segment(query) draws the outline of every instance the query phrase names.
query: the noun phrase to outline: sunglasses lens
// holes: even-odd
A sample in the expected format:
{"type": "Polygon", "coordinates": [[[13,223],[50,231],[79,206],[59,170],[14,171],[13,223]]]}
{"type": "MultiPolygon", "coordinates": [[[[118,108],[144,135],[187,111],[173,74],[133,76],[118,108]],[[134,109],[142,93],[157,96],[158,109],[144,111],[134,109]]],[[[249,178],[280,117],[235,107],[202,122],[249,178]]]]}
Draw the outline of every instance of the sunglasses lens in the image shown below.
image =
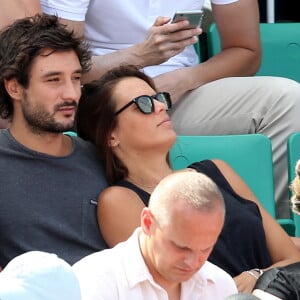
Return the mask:
{"type": "Polygon", "coordinates": [[[139,108],[143,113],[148,114],[152,113],[153,111],[153,102],[151,98],[152,97],[146,96],[141,96],[136,99],[136,103],[139,108]]]}
{"type": "Polygon", "coordinates": [[[153,97],[159,101],[165,104],[167,108],[167,110],[171,108],[172,105],[171,100],[170,94],[166,92],[160,92],[162,93],[158,93],[153,97]]]}

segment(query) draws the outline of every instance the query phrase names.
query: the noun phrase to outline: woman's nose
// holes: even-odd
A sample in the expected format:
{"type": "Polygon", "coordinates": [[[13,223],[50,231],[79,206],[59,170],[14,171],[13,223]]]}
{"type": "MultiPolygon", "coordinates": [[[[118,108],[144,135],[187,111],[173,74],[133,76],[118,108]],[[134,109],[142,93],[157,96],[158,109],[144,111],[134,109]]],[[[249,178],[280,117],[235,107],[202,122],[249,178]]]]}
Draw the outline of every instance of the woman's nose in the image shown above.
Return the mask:
{"type": "Polygon", "coordinates": [[[155,99],[154,100],[154,104],[155,112],[159,112],[163,110],[166,111],[168,110],[166,109],[168,109],[166,104],[162,102],[155,99]]]}

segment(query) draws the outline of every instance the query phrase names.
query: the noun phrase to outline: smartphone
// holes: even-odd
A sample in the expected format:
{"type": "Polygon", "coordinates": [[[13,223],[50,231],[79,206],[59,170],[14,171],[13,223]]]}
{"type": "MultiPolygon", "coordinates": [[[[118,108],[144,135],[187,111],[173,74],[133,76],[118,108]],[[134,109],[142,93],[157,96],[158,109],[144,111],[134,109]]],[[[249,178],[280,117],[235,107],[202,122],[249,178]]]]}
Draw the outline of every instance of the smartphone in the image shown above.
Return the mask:
{"type": "Polygon", "coordinates": [[[200,27],[202,22],[203,16],[203,11],[201,10],[192,10],[190,11],[179,11],[175,13],[173,19],[172,18],[172,23],[173,23],[184,20],[188,20],[190,24],[189,28],[193,28],[200,27]]]}

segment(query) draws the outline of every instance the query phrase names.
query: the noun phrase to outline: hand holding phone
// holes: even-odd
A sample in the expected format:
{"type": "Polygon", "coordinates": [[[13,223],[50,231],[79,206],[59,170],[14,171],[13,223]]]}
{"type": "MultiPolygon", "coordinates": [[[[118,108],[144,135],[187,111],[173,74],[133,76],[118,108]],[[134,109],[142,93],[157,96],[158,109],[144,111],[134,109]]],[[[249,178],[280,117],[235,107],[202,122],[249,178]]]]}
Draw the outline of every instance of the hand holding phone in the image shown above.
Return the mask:
{"type": "Polygon", "coordinates": [[[179,11],[175,13],[173,19],[172,18],[172,23],[176,23],[176,22],[184,20],[188,20],[190,25],[189,26],[188,28],[196,28],[201,26],[203,17],[203,11],[201,10],[194,10],[190,11],[179,11]]]}

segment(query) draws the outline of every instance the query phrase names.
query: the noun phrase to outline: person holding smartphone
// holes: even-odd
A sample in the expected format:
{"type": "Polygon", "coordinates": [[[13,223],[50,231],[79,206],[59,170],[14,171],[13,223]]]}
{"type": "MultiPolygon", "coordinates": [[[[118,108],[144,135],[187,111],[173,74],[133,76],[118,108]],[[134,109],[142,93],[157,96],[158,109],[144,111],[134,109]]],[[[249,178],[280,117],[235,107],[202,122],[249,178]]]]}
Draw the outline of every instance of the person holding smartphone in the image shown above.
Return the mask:
{"type": "Polygon", "coordinates": [[[170,115],[178,135],[209,135],[261,133],[266,135],[271,139],[273,148],[277,209],[278,217],[289,217],[286,151],[286,139],[292,133],[300,130],[300,84],[294,81],[282,78],[253,76],[259,68],[262,57],[259,30],[259,13],[257,0],[211,0],[213,16],[220,34],[222,50],[219,54],[199,64],[198,57],[193,47],[202,31],[198,28],[189,28],[189,21],[170,23],[176,11],[202,9],[205,0],[172,1],[174,0],[143,1],[137,0],[128,1],[116,0],[64,0],[41,0],[42,9],[45,13],[58,15],[64,23],[80,35],[84,35],[90,44],[93,55],[93,69],[83,78],[85,82],[97,78],[108,70],[125,62],[138,66],[154,79],[158,89],[169,92],[172,96],[174,108],[170,115]]]}

